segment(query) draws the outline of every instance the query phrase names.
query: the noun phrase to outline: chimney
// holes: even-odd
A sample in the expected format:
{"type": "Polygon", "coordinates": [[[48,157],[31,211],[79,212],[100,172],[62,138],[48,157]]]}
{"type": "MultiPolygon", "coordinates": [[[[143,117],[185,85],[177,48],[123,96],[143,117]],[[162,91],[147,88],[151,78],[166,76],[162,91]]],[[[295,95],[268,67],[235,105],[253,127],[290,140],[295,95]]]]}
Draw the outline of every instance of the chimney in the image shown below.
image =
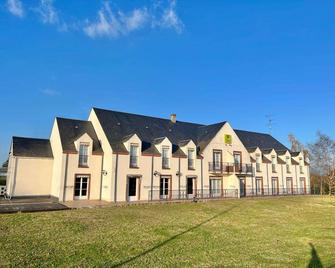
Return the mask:
{"type": "Polygon", "coordinates": [[[171,114],[170,117],[170,119],[172,123],[176,123],[176,114],[171,114]]]}

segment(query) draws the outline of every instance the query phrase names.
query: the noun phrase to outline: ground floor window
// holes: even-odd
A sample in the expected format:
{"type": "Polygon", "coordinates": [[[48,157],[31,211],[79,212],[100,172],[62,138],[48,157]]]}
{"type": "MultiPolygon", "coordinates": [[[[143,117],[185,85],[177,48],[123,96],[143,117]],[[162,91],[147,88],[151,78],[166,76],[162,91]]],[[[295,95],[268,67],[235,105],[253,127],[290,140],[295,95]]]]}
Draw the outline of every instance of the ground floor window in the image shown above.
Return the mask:
{"type": "Polygon", "coordinates": [[[211,197],[220,197],[222,194],[222,179],[210,179],[210,193],[211,197]]]}
{"type": "Polygon", "coordinates": [[[88,199],[89,189],[89,176],[85,175],[78,175],[75,177],[74,194],[74,198],[77,199],[88,199]]]}

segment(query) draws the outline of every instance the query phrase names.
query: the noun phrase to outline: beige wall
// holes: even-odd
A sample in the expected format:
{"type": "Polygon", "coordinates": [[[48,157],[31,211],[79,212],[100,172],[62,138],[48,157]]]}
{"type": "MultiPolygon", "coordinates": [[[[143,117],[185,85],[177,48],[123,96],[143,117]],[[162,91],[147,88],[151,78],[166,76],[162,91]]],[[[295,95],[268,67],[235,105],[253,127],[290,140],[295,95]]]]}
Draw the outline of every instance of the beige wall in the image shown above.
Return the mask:
{"type": "Polygon", "coordinates": [[[52,175],[53,159],[49,158],[33,158],[15,157],[16,159],[14,170],[17,169],[16,170],[16,175],[14,171],[13,175],[12,187],[10,193],[13,197],[22,196],[49,196],[50,194],[51,177],[52,175]]]}

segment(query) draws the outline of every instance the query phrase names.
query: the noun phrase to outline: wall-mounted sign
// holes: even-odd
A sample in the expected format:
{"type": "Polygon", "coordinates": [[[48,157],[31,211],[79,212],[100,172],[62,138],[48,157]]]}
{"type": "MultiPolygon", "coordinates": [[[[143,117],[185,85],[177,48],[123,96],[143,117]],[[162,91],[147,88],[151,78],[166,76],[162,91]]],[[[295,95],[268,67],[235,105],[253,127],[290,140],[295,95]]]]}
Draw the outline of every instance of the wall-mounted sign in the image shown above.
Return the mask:
{"type": "Polygon", "coordinates": [[[228,134],[225,134],[224,137],[224,143],[230,145],[232,144],[232,136],[228,134]]]}

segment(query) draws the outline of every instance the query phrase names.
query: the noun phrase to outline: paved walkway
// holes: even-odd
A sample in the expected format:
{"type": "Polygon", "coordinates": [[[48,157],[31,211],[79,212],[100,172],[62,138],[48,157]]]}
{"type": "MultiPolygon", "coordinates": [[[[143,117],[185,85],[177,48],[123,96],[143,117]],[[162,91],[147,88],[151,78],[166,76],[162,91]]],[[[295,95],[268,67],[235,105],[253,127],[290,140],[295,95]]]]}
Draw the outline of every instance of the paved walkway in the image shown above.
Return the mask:
{"type": "Polygon", "coordinates": [[[34,198],[6,200],[0,198],[0,214],[3,213],[29,212],[48,211],[64,210],[69,209],[69,208],[64,205],[47,198],[34,198]]]}

